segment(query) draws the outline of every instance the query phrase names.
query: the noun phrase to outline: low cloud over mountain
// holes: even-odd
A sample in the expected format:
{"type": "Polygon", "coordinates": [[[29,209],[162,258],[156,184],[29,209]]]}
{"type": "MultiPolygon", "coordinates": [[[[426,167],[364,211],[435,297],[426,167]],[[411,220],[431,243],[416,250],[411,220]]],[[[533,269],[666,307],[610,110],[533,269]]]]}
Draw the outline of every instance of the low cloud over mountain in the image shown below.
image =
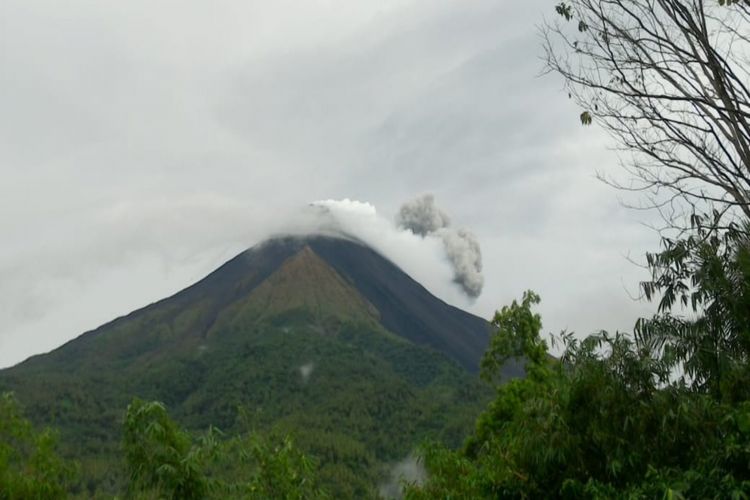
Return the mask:
{"type": "Polygon", "coordinates": [[[384,253],[396,262],[401,263],[405,260],[422,261],[439,269],[448,264],[452,273],[451,280],[458,285],[463,293],[473,300],[480,295],[483,285],[481,248],[475,235],[464,228],[452,228],[448,215],[438,208],[432,194],[426,194],[403,204],[393,222],[379,215],[375,207],[371,204],[350,199],[317,201],[311,204],[310,210],[294,223],[292,232],[321,232],[348,236],[362,241],[384,253]]]}

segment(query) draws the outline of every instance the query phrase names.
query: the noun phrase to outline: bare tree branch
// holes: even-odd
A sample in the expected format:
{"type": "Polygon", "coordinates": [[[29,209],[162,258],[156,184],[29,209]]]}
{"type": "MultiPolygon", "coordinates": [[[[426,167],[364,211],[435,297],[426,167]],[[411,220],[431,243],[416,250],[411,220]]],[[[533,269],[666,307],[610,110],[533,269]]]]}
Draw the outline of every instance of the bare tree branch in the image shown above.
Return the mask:
{"type": "Polygon", "coordinates": [[[542,30],[547,70],[563,75],[569,95],[583,109],[582,122],[596,121],[613,137],[619,150],[629,152],[631,159],[625,168],[639,183],[626,186],[614,184],[621,189],[649,191],[653,208],[671,207],[669,216],[675,222],[691,211],[720,213],[725,218],[750,217],[750,64],[750,1],[656,0],[570,0],[556,6],[564,21],[545,24],[542,30]]]}

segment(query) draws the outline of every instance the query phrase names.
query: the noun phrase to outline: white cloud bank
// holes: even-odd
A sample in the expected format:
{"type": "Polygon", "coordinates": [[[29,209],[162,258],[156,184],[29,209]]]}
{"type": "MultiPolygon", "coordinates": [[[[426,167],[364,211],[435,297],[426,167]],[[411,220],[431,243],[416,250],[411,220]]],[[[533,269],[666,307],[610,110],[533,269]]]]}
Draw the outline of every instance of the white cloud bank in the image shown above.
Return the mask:
{"type": "Polygon", "coordinates": [[[309,209],[294,221],[282,226],[292,233],[304,233],[318,232],[344,235],[362,241],[394,262],[430,289],[444,290],[451,288],[450,297],[455,300],[457,290],[473,300],[481,293],[483,279],[481,272],[481,253],[477,239],[467,230],[450,228],[448,216],[438,209],[434,202],[434,195],[428,194],[405,203],[394,221],[380,215],[372,204],[346,198],[342,200],[322,200],[311,203],[309,209]],[[430,216],[440,223],[433,228],[426,222],[430,216]],[[450,288],[449,283],[458,285],[450,288]]]}

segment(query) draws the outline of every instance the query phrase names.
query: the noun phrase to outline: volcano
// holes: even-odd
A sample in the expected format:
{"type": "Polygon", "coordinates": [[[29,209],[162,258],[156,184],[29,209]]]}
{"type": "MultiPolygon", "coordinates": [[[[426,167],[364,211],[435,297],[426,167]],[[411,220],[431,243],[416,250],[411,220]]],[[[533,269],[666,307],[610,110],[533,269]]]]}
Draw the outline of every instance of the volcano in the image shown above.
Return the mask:
{"type": "MultiPolygon", "coordinates": [[[[116,460],[122,411],[133,396],[165,402],[178,420],[193,430],[212,425],[228,431],[250,422],[254,429],[274,428],[295,434],[304,449],[320,459],[322,476],[336,496],[369,496],[382,473],[383,464],[405,457],[421,441],[432,436],[458,445],[491,392],[475,376],[491,332],[488,322],[439,300],[380,253],[358,241],[326,236],[275,238],[245,251],[187,289],[92,330],[49,353],[36,356],[0,372],[0,391],[13,390],[35,422],[58,427],[67,454],[80,460],[91,495],[113,488],[122,481],[116,460]]],[[[523,375],[521,364],[509,363],[501,374],[507,379],[523,375]]]]}

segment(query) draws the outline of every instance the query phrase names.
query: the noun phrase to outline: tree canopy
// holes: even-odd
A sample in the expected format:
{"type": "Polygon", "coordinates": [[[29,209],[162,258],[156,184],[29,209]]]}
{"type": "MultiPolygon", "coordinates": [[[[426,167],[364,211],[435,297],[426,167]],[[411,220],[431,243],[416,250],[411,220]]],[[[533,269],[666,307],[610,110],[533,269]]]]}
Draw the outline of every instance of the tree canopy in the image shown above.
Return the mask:
{"type": "Polygon", "coordinates": [[[0,394],[0,500],[21,499],[50,499],[65,498],[77,480],[76,467],[60,457],[56,449],[56,435],[50,428],[38,432],[25,417],[19,404],[11,393],[0,394]]]}
{"type": "MultiPolygon", "coordinates": [[[[483,365],[485,378],[494,379],[496,360],[523,356],[527,361],[528,377],[496,385],[496,397],[477,421],[476,428],[462,449],[455,452],[436,442],[425,447],[423,457],[430,479],[422,485],[409,485],[408,498],[747,498],[750,494],[750,400],[746,389],[750,383],[745,344],[750,331],[746,309],[737,316],[721,318],[725,335],[718,341],[710,312],[684,324],[691,335],[674,335],[663,314],[640,324],[640,335],[597,333],[580,341],[568,333],[555,338],[564,344],[563,357],[553,362],[547,355],[548,344],[540,337],[541,321],[532,308],[540,299],[528,291],[520,303],[515,302],[497,313],[494,323],[498,327],[483,365]],[[675,366],[687,367],[679,377],[675,366]]],[[[697,281],[698,293],[707,293],[724,272],[724,268],[696,269],[691,272],[712,274],[697,281]]],[[[713,306],[723,309],[731,305],[724,301],[713,306]]]]}

